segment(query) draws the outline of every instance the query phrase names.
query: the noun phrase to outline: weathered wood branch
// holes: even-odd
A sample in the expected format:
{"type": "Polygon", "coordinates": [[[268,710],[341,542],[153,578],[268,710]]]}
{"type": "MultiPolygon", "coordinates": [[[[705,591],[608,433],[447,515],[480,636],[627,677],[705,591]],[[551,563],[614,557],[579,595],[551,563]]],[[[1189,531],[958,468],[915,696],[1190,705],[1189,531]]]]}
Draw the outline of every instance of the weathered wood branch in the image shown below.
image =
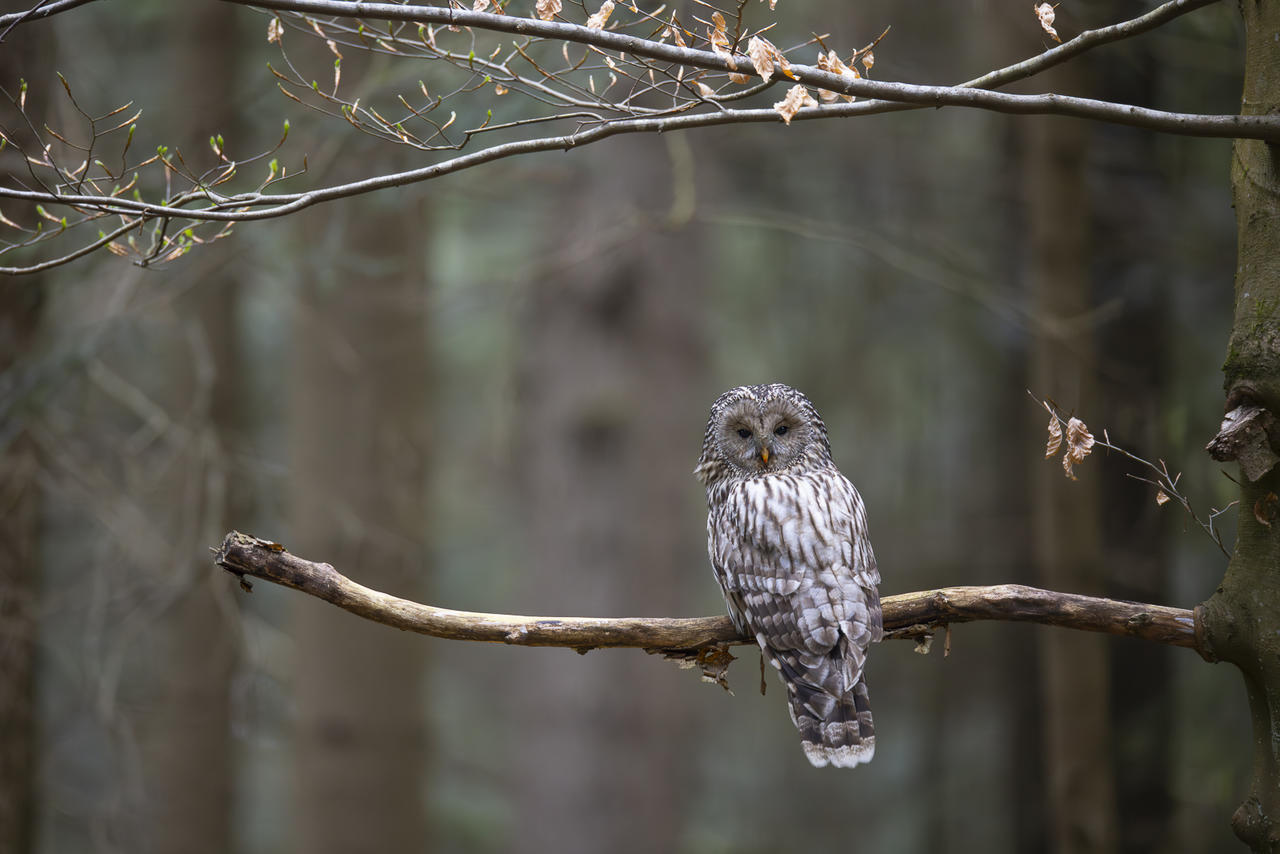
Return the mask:
{"type": "MultiPolygon", "coordinates": [[[[332,565],[302,559],[275,543],[232,531],[215,552],[215,563],[242,579],[258,578],[307,593],[362,617],[400,629],[448,639],[492,642],[530,646],[564,646],[582,651],[602,647],[636,647],[663,651],[694,650],[717,644],[752,644],[754,640],[740,636],[727,616],[688,618],[605,618],[521,616],[449,610],[402,599],[363,586],[341,575],[332,565]]],[[[919,638],[954,623],[988,620],[1029,622],[1133,637],[1200,650],[1195,612],[1184,609],[1048,591],[1021,585],[999,585],[980,587],[953,587],[888,596],[882,600],[887,636],[895,638],[919,638]]]]}

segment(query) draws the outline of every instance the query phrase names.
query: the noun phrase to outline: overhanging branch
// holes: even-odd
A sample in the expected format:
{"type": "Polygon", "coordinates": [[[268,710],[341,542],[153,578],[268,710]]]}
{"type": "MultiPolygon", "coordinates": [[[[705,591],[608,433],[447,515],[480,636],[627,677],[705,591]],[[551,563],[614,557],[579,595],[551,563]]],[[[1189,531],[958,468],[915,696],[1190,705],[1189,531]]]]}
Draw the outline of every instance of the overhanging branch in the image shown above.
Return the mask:
{"type": "MultiPolygon", "coordinates": [[[[347,578],[329,564],[307,561],[268,541],[232,531],[215,554],[215,562],[236,576],[264,579],[311,595],[367,619],[400,629],[447,639],[575,648],[581,651],[601,647],[633,647],[670,651],[699,649],[715,644],[752,644],[754,640],[740,636],[727,616],[691,618],[632,618],[536,617],[456,611],[405,600],[363,586],[347,578]]],[[[1048,591],[1021,585],[997,585],[982,587],[954,587],[889,596],[882,600],[886,634],[896,638],[917,638],[953,623],[987,620],[1029,622],[1133,637],[1202,651],[1197,639],[1196,616],[1191,610],[1048,591]]]]}
{"type": "MultiPolygon", "coordinates": [[[[1086,118],[1174,134],[1228,138],[1253,138],[1280,143],[1280,119],[1270,116],[1181,114],[1110,102],[1055,94],[1021,95],[968,86],[934,86],[855,79],[793,62],[789,67],[789,76],[800,82],[834,92],[921,107],[962,106],[1012,114],[1042,114],[1086,118]]],[[[446,6],[422,6],[359,2],[352,0],[223,0],[232,4],[298,13],[464,27],[576,43],[710,71],[754,74],[749,57],[662,43],[640,37],[570,23],[475,11],[446,6]]],[[[840,116],[843,110],[814,106],[796,116],[840,116]]],[[[987,85],[999,85],[1006,81],[994,81],[987,85]]]]}

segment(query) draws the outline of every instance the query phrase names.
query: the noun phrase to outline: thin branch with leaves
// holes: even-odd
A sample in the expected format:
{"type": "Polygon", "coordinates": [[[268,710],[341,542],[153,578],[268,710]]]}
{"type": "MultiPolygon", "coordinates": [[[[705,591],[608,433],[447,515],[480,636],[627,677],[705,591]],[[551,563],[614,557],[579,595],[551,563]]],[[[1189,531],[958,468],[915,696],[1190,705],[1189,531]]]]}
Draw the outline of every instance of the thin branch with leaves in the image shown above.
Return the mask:
{"type": "Polygon", "coordinates": [[[1163,459],[1153,462],[1112,443],[1105,428],[1101,440],[1093,435],[1082,420],[1070,413],[1064,414],[1061,408],[1050,399],[1040,397],[1028,390],[1028,394],[1049,413],[1048,436],[1045,457],[1051,458],[1063,451],[1062,463],[1066,477],[1075,480],[1074,467],[1082,462],[1096,446],[1115,452],[1142,466],[1149,474],[1124,473],[1126,477],[1152,485],[1156,490],[1154,500],[1160,507],[1172,500],[1180,505],[1197,525],[1203,530],[1229,560],[1231,553],[1224,543],[1220,531],[1215,525],[1216,520],[1239,502],[1234,500],[1221,509],[1211,508],[1207,517],[1201,518],[1189,499],[1179,488],[1182,475],[1178,472],[1171,472],[1163,459]]]}
{"type": "Polygon", "coordinates": [[[1066,115],[1178,134],[1280,141],[1280,116],[1184,114],[1049,93],[1024,95],[996,91],[1106,44],[1140,35],[1218,0],[1173,0],[1132,19],[1085,32],[1033,57],[955,85],[927,86],[869,79],[879,55],[892,50],[888,21],[872,41],[843,54],[817,31],[780,48],[769,39],[797,22],[774,18],[773,5],[698,1],[691,12],[610,0],[590,7],[581,0],[473,0],[471,8],[330,0],[222,0],[264,10],[266,37],[281,53],[271,72],[283,96],[365,135],[442,158],[413,169],[285,194],[274,185],[306,174],[306,161],[289,170],[276,156],[285,139],[267,152],[237,160],[216,130],[210,135],[215,164],[203,168],[180,150],[159,146],[154,155],[132,162],[126,158],[137,121],[108,128],[78,105],[84,143],[66,129],[41,128],[26,115],[25,93],[8,97],[12,115],[0,118],[0,156],[20,157],[28,180],[0,183],[0,197],[14,200],[33,214],[25,225],[0,213],[0,228],[17,229],[19,238],[0,241],[0,256],[23,255],[56,238],[82,241],[80,246],[59,256],[0,268],[14,275],[64,264],[104,247],[145,267],[178,259],[200,244],[226,235],[226,224],[285,216],[319,203],[427,181],[510,157],[576,148],[622,134],[669,132],[727,124],[805,121],[950,106],[1017,114],[1066,115]],[[398,90],[354,96],[343,77],[343,58],[352,50],[384,56],[400,70],[398,90]],[[269,158],[266,176],[250,177],[244,167],[269,158]],[[99,223],[97,237],[78,238],[92,223],[99,223]],[[492,141],[486,148],[466,152],[479,138],[492,141]],[[128,129],[123,143],[111,140],[128,129]]]}

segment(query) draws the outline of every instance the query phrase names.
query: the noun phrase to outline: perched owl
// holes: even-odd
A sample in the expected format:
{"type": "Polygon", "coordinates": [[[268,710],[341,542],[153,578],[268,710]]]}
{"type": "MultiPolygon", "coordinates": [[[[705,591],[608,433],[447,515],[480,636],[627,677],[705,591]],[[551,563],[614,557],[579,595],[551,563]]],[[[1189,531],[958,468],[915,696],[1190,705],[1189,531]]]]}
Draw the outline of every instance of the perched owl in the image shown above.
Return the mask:
{"type": "Polygon", "coordinates": [[[739,631],[756,638],[765,657],[779,671],[787,691],[791,717],[799,731],[804,752],[813,766],[853,766],[873,759],[874,731],[863,669],[869,644],[882,638],[882,613],[877,585],[880,578],[868,536],[864,505],[857,491],[834,465],[825,425],[811,402],[797,390],[782,384],[736,387],[722,394],[712,406],[696,475],[708,490],[708,551],[732,618],[739,631]]]}

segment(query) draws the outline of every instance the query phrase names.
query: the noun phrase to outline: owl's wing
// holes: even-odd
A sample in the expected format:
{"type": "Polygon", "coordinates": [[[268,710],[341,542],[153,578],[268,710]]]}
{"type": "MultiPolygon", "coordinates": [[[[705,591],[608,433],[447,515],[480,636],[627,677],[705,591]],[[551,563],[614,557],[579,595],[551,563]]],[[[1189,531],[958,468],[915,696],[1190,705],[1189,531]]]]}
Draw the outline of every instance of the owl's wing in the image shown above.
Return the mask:
{"type": "Polygon", "coordinates": [[[709,515],[709,552],[731,613],[739,629],[756,637],[765,651],[790,652],[798,673],[810,672],[838,696],[849,692],[862,670],[867,644],[882,637],[882,622],[878,590],[879,574],[867,534],[866,511],[854,486],[835,470],[743,480],[733,485],[709,515]],[[847,648],[833,658],[837,645],[847,648]]]}

